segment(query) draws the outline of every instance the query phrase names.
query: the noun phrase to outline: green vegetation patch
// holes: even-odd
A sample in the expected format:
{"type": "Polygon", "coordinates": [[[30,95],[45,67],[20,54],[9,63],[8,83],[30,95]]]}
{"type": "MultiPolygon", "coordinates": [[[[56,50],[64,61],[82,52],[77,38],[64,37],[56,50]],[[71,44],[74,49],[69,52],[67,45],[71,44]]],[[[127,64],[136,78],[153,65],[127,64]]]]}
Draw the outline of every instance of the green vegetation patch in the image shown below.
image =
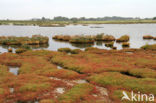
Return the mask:
{"type": "Polygon", "coordinates": [[[156,78],[156,71],[151,69],[145,68],[141,68],[139,69],[131,69],[127,72],[131,75],[132,75],[136,77],[149,78],[156,78]]]}
{"type": "Polygon", "coordinates": [[[136,91],[136,92],[139,91],[143,93],[151,93],[156,94],[156,89],[155,85],[154,87],[155,83],[156,80],[151,78],[150,79],[148,78],[143,79],[132,77],[125,75],[122,74],[117,72],[105,72],[105,73],[93,75],[88,78],[89,81],[100,85],[105,87],[109,87],[109,86],[113,88],[116,87],[116,88],[120,88],[129,90],[136,91]],[[149,83],[148,85],[146,84],[149,83]]]}
{"type": "Polygon", "coordinates": [[[77,54],[83,51],[79,50],[81,49],[76,49],[64,48],[59,48],[58,51],[61,52],[69,53],[73,54],[77,54]]]}
{"type": "Polygon", "coordinates": [[[111,47],[111,49],[114,45],[114,42],[108,42],[110,43],[105,43],[106,48],[107,47],[111,47]]]}
{"type": "Polygon", "coordinates": [[[2,88],[0,88],[0,94],[1,96],[4,92],[4,89],[2,88]]]}
{"type": "Polygon", "coordinates": [[[122,42],[122,47],[130,47],[130,43],[126,42],[124,42],[123,44],[122,42]]]}
{"type": "Polygon", "coordinates": [[[21,48],[19,48],[14,51],[17,53],[22,53],[28,50],[21,48]]]}
{"type": "Polygon", "coordinates": [[[85,43],[94,43],[94,39],[92,37],[88,36],[76,36],[72,38],[69,42],[74,43],[82,43],[80,44],[85,43]]]}
{"type": "Polygon", "coordinates": [[[128,35],[124,35],[122,36],[115,41],[119,42],[128,42],[130,38],[128,35]]]}
{"type": "Polygon", "coordinates": [[[71,51],[71,49],[69,48],[59,48],[58,50],[59,52],[63,52],[70,53],[71,51]]]}
{"type": "Polygon", "coordinates": [[[88,98],[94,89],[94,86],[86,83],[82,84],[79,84],[75,86],[68,91],[64,94],[62,95],[58,98],[59,102],[60,103],[75,103],[79,101],[79,102],[84,101],[87,99],[87,96],[88,98]]]}
{"type": "Polygon", "coordinates": [[[0,37],[0,44],[3,45],[37,45],[44,44],[48,44],[49,38],[45,36],[38,35],[34,35],[30,38],[31,37],[20,37],[10,36],[6,37],[4,36],[0,37]]]}
{"type": "Polygon", "coordinates": [[[25,92],[30,91],[35,92],[39,90],[46,89],[44,88],[49,88],[50,86],[50,84],[46,83],[38,84],[32,83],[28,83],[24,85],[25,86],[20,87],[20,92],[25,92]]]}
{"type": "Polygon", "coordinates": [[[145,50],[156,50],[156,44],[151,45],[147,44],[141,47],[141,48],[145,50]]]}
{"type": "Polygon", "coordinates": [[[115,41],[116,40],[114,36],[110,35],[106,35],[103,33],[99,34],[98,33],[95,37],[95,40],[98,41],[115,41]]]}
{"type": "Polygon", "coordinates": [[[56,103],[51,99],[44,99],[39,102],[40,103],[56,103]]]}
{"type": "Polygon", "coordinates": [[[63,41],[67,41],[71,40],[72,37],[68,35],[56,35],[52,37],[53,39],[63,41]]]}

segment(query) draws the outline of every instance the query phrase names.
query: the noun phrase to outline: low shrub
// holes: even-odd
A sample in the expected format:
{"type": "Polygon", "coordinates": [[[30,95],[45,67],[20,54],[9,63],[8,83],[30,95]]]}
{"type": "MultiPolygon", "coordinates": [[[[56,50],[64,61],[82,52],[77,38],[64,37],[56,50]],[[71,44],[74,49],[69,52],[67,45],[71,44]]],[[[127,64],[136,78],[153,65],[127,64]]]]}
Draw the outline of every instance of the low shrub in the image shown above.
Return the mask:
{"type": "Polygon", "coordinates": [[[98,34],[95,36],[95,40],[100,41],[104,40],[103,39],[104,33],[100,33],[102,34],[98,34]]]}
{"type": "Polygon", "coordinates": [[[143,79],[145,78],[142,79],[129,76],[121,74],[122,73],[114,72],[103,72],[105,73],[97,74],[93,75],[88,78],[88,79],[91,83],[95,83],[104,87],[109,87],[109,89],[114,88],[121,88],[123,89],[137,91],[135,92],[139,91],[143,93],[153,93],[155,96],[156,92],[155,90],[156,88],[154,85],[156,85],[156,80],[151,78],[147,78],[143,79]],[[149,83],[148,85],[146,84],[149,83]]]}
{"type": "Polygon", "coordinates": [[[72,49],[71,52],[71,54],[77,54],[81,52],[83,52],[79,49],[72,49]]]}
{"type": "Polygon", "coordinates": [[[135,77],[148,78],[156,78],[156,71],[148,68],[139,68],[135,69],[130,69],[128,72],[129,74],[135,76],[135,77]]]}
{"type": "Polygon", "coordinates": [[[130,38],[129,37],[128,35],[124,35],[122,36],[115,41],[119,42],[128,42],[130,38]]]}
{"type": "Polygon", "coordinates": [[[50,84],[46,83],[39,84],[33,83],[28,83],[24,85],[25,86],[20,87],[20,91],[21,93],[24,92],[30,91],[34,92],[47,88],[51,87],[50,86],[50,84]]]}
{"type": "Polygon", "coordinates": [[[6,65],[9,66],[15,66],[20,67],[22,62],[21,60],[21,56],[17,55],[19,54],[11,53],[4,53],[0,55],[0,64],[6,65]]]}
{"type": "Polygon", "coordinates": [[[77,79],[81,79],[86,75],[83,75],[73,71],[65,69],[60,69],[46,68],[42,68],[45,69],[41,71],[37,70],[36,73],[44,76],[53,77],[57,77],[58,78],[72,80],[77,79]]]}
{"type": "Polygon", "coordinates": [[[24,102],[38,100],[42,99],[51,98],[53,99],[54,97],[54,93],[55,93],[54,89],[59,87],[63,87],[65,88],[67,87],[65,83],[61,81],[48,78],[49,77],[41,76],[31,73],[28,74],[23,74],[19,75],[17,79],[14,82],[13,86],[16,91],[15,93],[14,91],[14,97],[10,98],[10,99],[22,102],[24,102]]]}
{"type": "Polygon", "coordinates": [[[104,35],[104,33],[100,34],[98,34],[95,36],[95,40],[100,41],[115,41],[115,37],[111,35],[104,35]]]}
{"type": "Polygon", "coordinates": [[[56,103],[51,99],[44,99],[39,102],[40,103],[56,103]]]}
{"type": "Polygon", "coordinates": [[[2,88],[0,88],[0,95],[3,95],[4,93],[4,89],[2,88]]]}
{"type": "Polygon", "coordinates": [[[82,36],[76,36],[78,37],[73,37],[70,41],[70,43],[77,43],[81,44],[88,43],[89,44],[90,43],[94,43],[94,39],[92,37],[82,36]]]}
{"type": "Polygon", "coordinates": [[[52,37],[53,39],[63,41],[69,41],[72,37],[68,35],[56,35],[52,37]]]}
{"type": "Polygon", "coordinates": [[[122,47],[130,47],[130,44],[128,42],[124,42],[123,44],[122,42],[122,47]]]}
{"type": "MultiPolygon", "coordinates": [[[[134,62],[135,60],[134,65],[140,68],[147,68],[156,70],[156,65],[154,61],[154,58],[135,58],[134,62]]],[[[142,56],[143,56],[143,55],[142,54],[142,56]]]]}
{"type": "Polygon", "coordinates": [[[141,48],[145,50],[156,50],[156,44],[152,44],[152,45],[147,44],[141,47],[141,48]]]}
{"type": "Polygon", "coordinates": [[[22,55],[27,56],[43,56],[47,57],[48,56],[52,56],[56,54],[58,54],[58,52],[51,51],[47,50],[34,50],[36,51],[32,50],[29,50],[23,53],[22,54],[22,55]]]}
{"type": "Polygon", "coordinates": [[[105,46],[107,47],[111,47],[112,48],[114,44],[114,42],[108,42],[110,43],[106,43],[105,46]]]}
{"type": "Polygon", "coordinates": [[[85,49],[85,51],[96,50],[100,50],[98,48],[94,47],[89,47],[85,49]]]}
{"type": "Polygon", "coordinates": [[[89,100],[90,97],[90,99],[94,100],[93,96],[92,98],[91,98],[91,94],[94,89],[94,86],[90,84],[85,83],[83,84],[79,84],[70,89],[69,91],[59,97],[58,98],[59,103],[75,103],[81,100],[82,102],[85,101],[89,100]]]}
{"type": "Polygon", "coordinates": [[[60,52],[64,52],[68,53],[72,51],[71,50],[70,48],[59,48],[58,51],[60,52]]]}
{"type": "Polygon", "coordinates": [[[153,39],[154,37],[150,35],[147,35],[143,36],[143,39],[153,39]]]}
{"type": "Polygon", "coordinates": [[[34,35],[30,38],[31,37],[18,37],[12,36],[4,37],[0,37],[0,44],[5,45],[37,45],[44,44],[48,44],[49,38],[45,36],[38,35],[34,35]]]}
{"type": "Polygon", "coordinates": [[[14,51],[17,53],[22,53],[27,51],[27,50],[23,48],[19,48],[14,51]]]}
{"type": "Polygon", "coordinates": [[[104,35],[103,40],[104,41],[115,41],[115,37],[111,35],[104,35]]]}
{"type": "MultiPolygon", "coordinates": [[[[123,91],[127,93],[126,94],[129,96],[127,97],[131,97],[131,93],[128,91],[123,90],[121,89],[117,89],[119,90],[115,90],[110,93],[110,95],[111,99],[117,103],[121,103],[121,99],[122,99],[123,95],[123,91]]],[[[134,101],[133,102],[125,99],[123,100],[122,101],[122,103],[138,103],[134,101]]]]}

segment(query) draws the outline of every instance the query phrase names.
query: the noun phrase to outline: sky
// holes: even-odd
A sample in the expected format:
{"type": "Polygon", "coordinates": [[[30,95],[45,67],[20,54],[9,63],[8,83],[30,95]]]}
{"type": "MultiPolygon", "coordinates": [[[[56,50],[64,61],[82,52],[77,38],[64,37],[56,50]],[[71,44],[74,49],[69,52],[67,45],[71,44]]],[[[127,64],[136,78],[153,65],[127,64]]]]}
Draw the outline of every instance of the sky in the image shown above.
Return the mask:
{"type": "Polygon", "coordinates": [[[156,0],[0,0],[0,19],[22,19],[20,20],[35,18],[42,18],[40,17],[52,18],[56,16],[75,17],[88,17],[86,18],[92,17],[96,17],[113,16],[132,17],[142,17],[140,18],[152,17],[156,16],[156,0]]]}

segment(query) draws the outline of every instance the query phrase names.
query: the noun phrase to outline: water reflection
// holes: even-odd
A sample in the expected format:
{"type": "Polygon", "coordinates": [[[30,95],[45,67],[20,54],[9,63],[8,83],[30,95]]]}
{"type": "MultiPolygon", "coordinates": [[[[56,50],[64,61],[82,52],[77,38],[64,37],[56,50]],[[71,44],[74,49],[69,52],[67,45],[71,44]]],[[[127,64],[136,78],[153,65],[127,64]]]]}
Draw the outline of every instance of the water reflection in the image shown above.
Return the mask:
{"type": "Polygon", "coordinates": [[[35,50],[34,49],[38,50],[41,49],[46,49],[50,46],[47,44],[44,44],[40,45],[28,45],[24,47],[21,45],[1,45],[0,48],[0,53],[3,52],[1,53],[8,52],[8,49],[12,49],[12,52],[15,53],[15,50],[18,48],[22,48],[31,49],[35,50]]]}
{"type": "Polygon", "coordinates": [[[103,42],[101,41],[97,41],[96,44],[98,46],[102,46],[103,44],[103,42]]]}
{"type": "MultiPolygon", "coordinates": [[[[37,49],[48,48],[50,46],[47,44],[44,44],[40,45],[27,45],[27,47],[33,49],[37,49]]],[[[16,49],[17,48],[22,48],[24,46],[20,45],[1,45],[1,47],[7,49],[12,48],[16,49]]]]}
{"type": "Polygon", "coordinates": [[[95,44],[75,44],[71,43],[72,46],[79,48],[84,48],[91,47],[95,44]]]}

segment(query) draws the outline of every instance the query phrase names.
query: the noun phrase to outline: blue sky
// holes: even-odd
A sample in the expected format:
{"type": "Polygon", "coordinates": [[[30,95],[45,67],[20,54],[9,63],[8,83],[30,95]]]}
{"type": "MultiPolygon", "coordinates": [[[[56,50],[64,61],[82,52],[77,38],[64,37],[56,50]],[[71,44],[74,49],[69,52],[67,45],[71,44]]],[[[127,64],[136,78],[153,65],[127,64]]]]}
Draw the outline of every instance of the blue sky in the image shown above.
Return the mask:
{"type": "Polygon", "coordinates": [[[55,16],[77,17],[95,17],[114,16],[133,17],[141,17],[143,18],[148,17],[152,17],[156,16],[156,12],[155,14],[156,8],[156,0],[0,0],[0,19],[5,19],[9,18],[10,19],[23,19],[38,18],[43,17],[52,18],[55,16]]]}

